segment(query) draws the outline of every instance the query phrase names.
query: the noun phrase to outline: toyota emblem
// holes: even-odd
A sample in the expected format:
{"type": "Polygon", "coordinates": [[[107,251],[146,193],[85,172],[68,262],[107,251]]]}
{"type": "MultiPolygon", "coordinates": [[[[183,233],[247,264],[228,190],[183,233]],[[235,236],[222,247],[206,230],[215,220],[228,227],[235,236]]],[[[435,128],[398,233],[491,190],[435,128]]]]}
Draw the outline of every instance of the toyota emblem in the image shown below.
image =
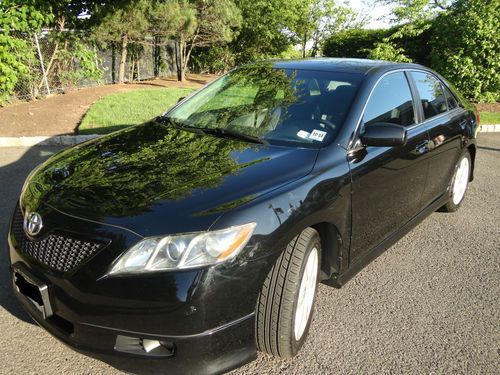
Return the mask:
{"type": "Polygon", "coordinates": [[[41,217],[38,213],[34,212],[27,214],[24,219],[24,229],[28,235],[33,236],[37,235],[41,230],[43,226],[42,218],[41,217]]]}

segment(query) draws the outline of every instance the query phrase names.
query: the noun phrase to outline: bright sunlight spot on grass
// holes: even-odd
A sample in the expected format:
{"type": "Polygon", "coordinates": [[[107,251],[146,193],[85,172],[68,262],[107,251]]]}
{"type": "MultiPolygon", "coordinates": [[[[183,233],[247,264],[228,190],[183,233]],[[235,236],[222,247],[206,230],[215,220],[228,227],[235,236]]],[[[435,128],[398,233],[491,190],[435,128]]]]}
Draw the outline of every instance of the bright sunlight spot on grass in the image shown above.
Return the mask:
{"type": "Polygon", "coordinates": [[[179,98],[189,94],[194,90],[187,88],[164,88],[160,89],[144,89],[108,95],[104,97],[92,105],[85,115],[78,131],[81,134],[102,134],[107,133],[132,125],[143,123],[159,115],[176,103],[179,98]]]}
{"type": "Polygon", "coordinates": [[[481,124],[500,124],[500,112],[480,112],[480,118],[481,124]]]}

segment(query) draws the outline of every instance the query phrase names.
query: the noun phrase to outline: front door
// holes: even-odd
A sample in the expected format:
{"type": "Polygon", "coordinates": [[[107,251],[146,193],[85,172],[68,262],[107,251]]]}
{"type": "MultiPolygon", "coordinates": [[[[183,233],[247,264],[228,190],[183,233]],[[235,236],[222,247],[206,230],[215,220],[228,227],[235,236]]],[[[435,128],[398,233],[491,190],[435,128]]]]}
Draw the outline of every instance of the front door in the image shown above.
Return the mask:
{"type": "Polygon", "coordinates": [[[416,109],[406,74],[402,72],[395,72],[387,75],[380,80],[370,96],[363,117],[363,126],[367,127],[375,123],[384,122],[398,124],[407,127],[407,144],[401,147],[366,147],[361,158],[350,162],[352,185],[352,231],[350,263],[356,262],[360,257],[373,248],[416,215],[422,208],[422,197],[428,174],[428,134],[426,128],[417,124],[416,109]]]}

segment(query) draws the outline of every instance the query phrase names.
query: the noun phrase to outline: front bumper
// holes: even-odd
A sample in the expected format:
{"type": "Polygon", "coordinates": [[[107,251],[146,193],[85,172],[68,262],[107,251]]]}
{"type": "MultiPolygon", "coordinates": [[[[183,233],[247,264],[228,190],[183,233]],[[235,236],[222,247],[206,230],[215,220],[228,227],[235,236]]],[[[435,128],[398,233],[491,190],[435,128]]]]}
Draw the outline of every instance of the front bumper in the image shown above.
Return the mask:
{"type": "Polygon", "coordinates": [[[121,370],[137,373],[167,371],[172,374],[199,373],[205,374],[225,372],[255,358],[256,352],[254,333],[254,310],[257,297],[269,269],[277,254],[251,262],[224,264],[206,269],[154,273],[146,275],[103,277],[112,259],[139,239],[120,229],[81,221],[69,217],[60,224],[60,230],[65,231],[64,226],[77,227],[84,233],[99,232],[102,237],[112,238],[111,244],[71,272],[63,273],[52,270],[18,249],[14,236],[9,233],[9,245],[12,271],[19,269],[48,288],[52,315],[47,317],[14,285],[15,294],[24,308],[37,323],[63,342],[79,352],[104,361],[121,370]],[[118,336],[160,341],[172,348],[171,355],[158,357],[145,352],[140,354],[120,351],[116,349],[118,336]]]}
{"type": "Polygon", "coordinates": [[[71,348],[81,353],[105,362],[120,370],[135,373],[158,373],[168,371],[169,374],[216,374],[228,371],[254,359],[256,355],[253,332],[254,328],[254,313],[220,327],[197,334],[182,336],[161,336],[137,332],[122,331],[107,327],[96,326],[82,322],[70,322],[56,314],[46,320],[33,304],[23,295],[16,290],[15,295],[25,310],[39,325],[71,348]],[[119,352],[115,348],[118,335],[122,336],[156,340],[171,343],[173,350],[171,356],[159,357],[119,352]],[[70,326],[72,331],[67,331],[70,326]]]}

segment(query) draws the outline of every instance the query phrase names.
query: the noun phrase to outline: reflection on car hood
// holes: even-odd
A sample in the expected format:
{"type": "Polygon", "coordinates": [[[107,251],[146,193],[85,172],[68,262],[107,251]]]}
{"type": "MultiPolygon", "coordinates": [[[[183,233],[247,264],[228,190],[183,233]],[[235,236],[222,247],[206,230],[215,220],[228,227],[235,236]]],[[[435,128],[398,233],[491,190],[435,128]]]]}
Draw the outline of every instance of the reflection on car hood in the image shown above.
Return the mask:
{"type": "Polygon", "coordinates": [[[21,204],[27,211],[34,211],[43,203],[64,213],[100,222],[122,226],[145,236],[207,229],[222,212],[248,202],[258,196],[303,176],[311,172],[318,150],[268,146],[198,134],[163,125],[156,122],[136,126],[68,149],[47,160],[32,176],[21,196],[21,204]]]}

